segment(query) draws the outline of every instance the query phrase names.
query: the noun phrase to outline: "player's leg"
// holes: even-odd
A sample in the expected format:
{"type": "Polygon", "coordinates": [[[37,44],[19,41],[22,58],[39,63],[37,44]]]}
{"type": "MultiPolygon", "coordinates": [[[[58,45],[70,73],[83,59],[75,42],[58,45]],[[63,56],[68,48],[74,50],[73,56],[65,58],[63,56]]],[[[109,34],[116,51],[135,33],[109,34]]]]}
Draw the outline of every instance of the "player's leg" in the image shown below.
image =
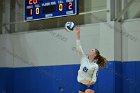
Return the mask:
{"type": "Polygon", "coordinates": [[[94,93],[94,91],[90,89],[88,89],[84,92],[87,93],[94,93]]]}
{"type": "Polygon", "coordinates": [[[84,93],[86,92],[79,91],[79,93],[84,93]]]}

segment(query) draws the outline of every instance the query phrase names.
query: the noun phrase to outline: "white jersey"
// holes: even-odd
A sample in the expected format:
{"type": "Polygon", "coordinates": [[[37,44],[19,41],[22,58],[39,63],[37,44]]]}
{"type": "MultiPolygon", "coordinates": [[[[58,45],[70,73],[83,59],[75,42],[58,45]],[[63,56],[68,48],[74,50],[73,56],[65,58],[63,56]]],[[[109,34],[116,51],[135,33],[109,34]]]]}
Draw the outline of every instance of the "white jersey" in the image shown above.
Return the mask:
{"type": "Polygon", "coordinates": [[[95,61],[91,62],[93,63],[89,62],[89,60],[83,51],[82,47],[80,43],[80,40],[77,40],[76,44],[77,43],[76,49],[77,47],[77,51],[81,58],[81,63],[79,71],[78,69],[78,74],[77,78],[78,82],[80,82],[84,84],[88,84],[90,82],[88,81],[94,80],[92,81],[96,82],[97,76],[97,72],[99,67],[98,66],[95,61]]]}

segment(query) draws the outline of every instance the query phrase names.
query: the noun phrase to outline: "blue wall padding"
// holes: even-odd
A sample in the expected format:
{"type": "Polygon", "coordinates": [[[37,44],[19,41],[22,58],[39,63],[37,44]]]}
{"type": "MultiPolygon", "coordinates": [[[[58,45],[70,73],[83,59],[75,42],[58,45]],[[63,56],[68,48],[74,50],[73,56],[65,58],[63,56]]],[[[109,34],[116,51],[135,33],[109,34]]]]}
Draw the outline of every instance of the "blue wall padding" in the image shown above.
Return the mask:
{"type": "MultiPolygon", "coordinates": [[[[67,65],[53,66],[49,66],[29,67],[9,68],[0,68],[0,93],[47,93],[78,93],[77,72],[79,68],[79,65],[77,64],[73,65],[67,65]]],[[[140,62],[122,62],[124,63],[117,61],[110,61],[105,69],[99,69],[98,74],[98,78],[96,83],[94,86],[95,93],[140,93],[140,62]]]]}
{"type": "Polygon", "coordinates": [[[115,82],[114,76],[115,68],[114,70],[115,66],[114,68],[115,64],[114,63],[116,62],[109,62],[108,66],[106,67],[108,68],[103,69],[99,69],[97,83],[96,81],[95,87],[97,88],[94,89],[96,93],[114,93],[114,89],[115,91],[114,86],[114,80],[115,82]]]}
{"type": "Polygon", "coordinates": [[[76,89],[78,89],[76,77],[78,68],[79,68],[79,65],[66,65],[64,66],[54,66],[40,67],[22,68],[16,68],[15,71],[15,85],[14,83],[15,88],[14,93],[60,93],[58,92],[67,93],[75,93],[79,90],[76,89]]]}
{"type": "Polygon", "coordinates": [[[14,90],[13,85],[13,80],[14,76],[13,69],[11,68],[0,68],[0,93],[13,93],[13,88],[14,90]]]}
{"type": "MultiPolygon", "coordinates": [[[[14,80],[15,80],[14,87],[14,93],[77,93],[78,89],[77,74],[78,68],[79,70],[79,65],[64,65],[60,66],[46,66],[34,67],[16,68],[14,70],[15,75],[14,80]]],[[[115,90],[114,85],[115,87],[114,83],[115,79],[114,78],[115,66],[115,62],[110,62],[110,63],[106,69],[99,69],[97,82],[96,83],[94,87],[94,89],[96,92],[97,93],[103,93],[101,92],[108,93],[114,93],[115,90]]]]}
{"type": "MultiPolygon", "coordinates": [[[[77,76],[77,72],[79,68],[79,65],[63,65],[61,66],[49,66],[33,67],[15,68],[14,69],[14,93],[50,93],[77,93],[78,89],[77,76]]],[[[110,62],[110,63],[106,69],[99,69],[97,82],[96,83],[94,87],[94,89],[97,93],[101,93],[105,91],[107,92],[105,93],[113,93],[115,89],[114,86],[115,86],[114,83],[115,79],[113,78],[115,74],[115,62],[110,62]]]]}
{"type": "Polygon", "coordinates": [[[115,78],[114,76],[115,82],[114,81],[115,85],[114,83],[115,87],[115,93],[122,93],[123,89],[123,78],[122,65],[124,63],[120,62],[115,62],[114,66],[115,64],[114,68],[115,66],[115,73],[114,74],[115,78]]]}
{"type": "Polygon", "coordinates": [[[136,61],[138,62],[134,61],[130,61],[132,62],[124,62],[123,65],[123,77],[124,75],[123,84],[123,93],[140,93],[140,62],[136,61]]]}
{"type": "Polygon", "coordinates": [[[135,82],[133,84],[135,88],[135,93],[140,93],[140,62],[136,62],[135,67],[136,65],[135,69],[136,67],[135,72],[135,82]]]}

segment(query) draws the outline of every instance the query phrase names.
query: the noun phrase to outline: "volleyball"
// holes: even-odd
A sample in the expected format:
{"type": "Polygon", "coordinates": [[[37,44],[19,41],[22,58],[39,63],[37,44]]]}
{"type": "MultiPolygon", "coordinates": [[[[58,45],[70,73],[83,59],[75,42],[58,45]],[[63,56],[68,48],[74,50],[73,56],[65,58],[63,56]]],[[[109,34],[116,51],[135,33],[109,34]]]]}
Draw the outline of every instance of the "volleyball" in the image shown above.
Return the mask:
{"type": "Polygon", "coordinates": [[[69,31],[67,32],[73,31],[75,26],[73,22],[66,22],[65,27],[66,31],[69,31]]]}

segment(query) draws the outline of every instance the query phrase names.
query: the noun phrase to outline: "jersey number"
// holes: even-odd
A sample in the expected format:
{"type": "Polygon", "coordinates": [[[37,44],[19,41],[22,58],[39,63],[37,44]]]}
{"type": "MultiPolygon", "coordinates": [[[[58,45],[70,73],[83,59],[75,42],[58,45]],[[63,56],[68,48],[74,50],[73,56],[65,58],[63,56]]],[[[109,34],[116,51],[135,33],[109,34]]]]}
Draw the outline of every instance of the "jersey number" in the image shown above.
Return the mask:
{"type": "Polygon", "coordinates": [[[86,68],[85,66],[83,69],[84,72],[87,72],[88,70],[87,66],[86,68]]]}

